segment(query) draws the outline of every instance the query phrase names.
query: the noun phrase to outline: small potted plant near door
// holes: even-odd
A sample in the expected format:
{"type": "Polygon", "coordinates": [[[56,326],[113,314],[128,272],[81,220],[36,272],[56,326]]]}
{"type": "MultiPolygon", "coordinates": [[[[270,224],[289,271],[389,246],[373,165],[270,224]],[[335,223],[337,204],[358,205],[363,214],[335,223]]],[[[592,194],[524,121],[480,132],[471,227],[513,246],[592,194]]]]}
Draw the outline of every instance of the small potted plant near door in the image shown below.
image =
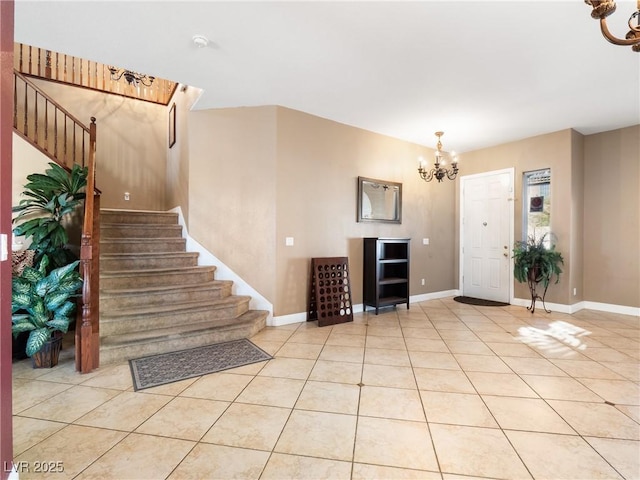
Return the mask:
{"type": "Polygon", "coordinates": [[[20,276],[15,276],[12,281],[12,331],[15,336],[22,332],[29,332],[26,347],[26,354],[33,359],[33,368],[50,368],[57,365],[62,343],[62,335],[68,331],[76,305],[74,298],[78,297],[83,283],[78,270],[79,261],[75,261],[65,266],[54,269],[47,274],[49,259],[45,254],[37,268],[26,267],[20,276]]]}
{"type": "Polygon", "coordinates": [[[545,311],[551,313],[547,309],[544,301],[548,287],[555,276],[555,283],[559,282],[560,275],[562,271],[561,267],[564,263],[562,255],[555,248],[555,243],[551,242],[547,242],[547,237],[551,238],[550,234],[546,233],[538,239],[530,235],[526,241],[520,241],[516,242],[513,250],[514,268],[514,276],[516,280],[522,283],[527,282],[531,295],[531,304],[528,308],[534,314],[536,300],[542,300],[545,311]],[[542,296],[538,293],[537,288],[540,283],[544,288],[542,296]]]}

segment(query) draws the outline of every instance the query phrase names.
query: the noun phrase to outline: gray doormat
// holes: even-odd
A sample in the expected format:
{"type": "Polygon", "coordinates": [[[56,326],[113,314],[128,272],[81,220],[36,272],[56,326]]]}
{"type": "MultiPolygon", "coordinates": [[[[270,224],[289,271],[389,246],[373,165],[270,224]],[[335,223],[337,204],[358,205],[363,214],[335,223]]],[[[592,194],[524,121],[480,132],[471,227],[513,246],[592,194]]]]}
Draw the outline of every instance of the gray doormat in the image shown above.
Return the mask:
{"type": "Polygon", "coordinates": [[[479,299],[471,297],[463,296],[456,296],[453,300],[461,303],[479,306],[506,306],[511,305],[508,303],[500,302],[489,300],[479,299]]]}
{"type": "Polygon", "coordinates": [[[272,359],[274,358],[247,339],[240,339],[201,347],[155,355],[129,360],[135,391],[166,384],[198,376],[272,359]]]}

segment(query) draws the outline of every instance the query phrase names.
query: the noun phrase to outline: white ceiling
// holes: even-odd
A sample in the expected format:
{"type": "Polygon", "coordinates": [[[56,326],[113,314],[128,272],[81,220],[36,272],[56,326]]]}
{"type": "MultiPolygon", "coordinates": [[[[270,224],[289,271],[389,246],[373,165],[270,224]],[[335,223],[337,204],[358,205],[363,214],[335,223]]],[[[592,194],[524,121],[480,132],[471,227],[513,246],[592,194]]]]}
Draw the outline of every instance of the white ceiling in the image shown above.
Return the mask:
{"type": "MultiPolygon", "coordinates": [[[[446,150],[468,151],[568,128],[590,134],[640,123],[640,53],[606,42],[583,0],[551,1],[484,1],[344,2],[88,1],[48,1],[16,0],[15,41],[127,68],[205,89],[196,108],[280,105],[434,148],[436,130],[444,130],[443,145],[446,150]],[[206,35],[211,43],[201,50],[191,42],[194,34],[206,35]]],[[[623,38],[628,29],[627,20],[635,8],[635,1],[622,1],[609,19],[610,29],[623,38]]]]}

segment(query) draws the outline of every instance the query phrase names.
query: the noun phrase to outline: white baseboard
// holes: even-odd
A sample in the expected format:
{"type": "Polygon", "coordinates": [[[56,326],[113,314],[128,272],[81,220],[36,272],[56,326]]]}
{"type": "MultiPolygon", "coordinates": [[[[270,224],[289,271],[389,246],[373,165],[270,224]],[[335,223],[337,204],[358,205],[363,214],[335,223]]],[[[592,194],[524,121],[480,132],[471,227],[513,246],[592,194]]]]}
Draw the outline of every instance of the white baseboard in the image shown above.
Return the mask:
{"type": "Polygon", "coordinates": [[[266,322],[268,326],[273,326],[273,305],[238,275],[198,242],[189,235],[180,206],[169,210],[178,214],[179,219],[179,223],[182,227],[182,235],[186,240],[186,246],[188,251],[199,253],[198,260],[198,265],[216,266],[216,279],[233,281],[232,293],[235,295],[246,295],[251,297],[250,308],[256,310],[265,310],[269,312],[266,322]]]}
{"type": "Polygon", "coordinates": [[[459,290],[448,290],[446,291],[434,292],[423,294],[418,295],[410,296],[410,303],[419,303],[419,302],[457,296],[461,295],[459,290]]]}
{"type": "MultiPolygon", "coordinates": [[[[587,301],[583,301],[569,305],[545,302],[547,309],[556,312],[570,314],[575,313],[581,310],[585,309],[636,316],[640,316],[640,308],[595,302],[587,301]]],[[[523,299],[515,298],[511,300],[511,305],[515,305],[528,307],[531,303],[531,299],[523,299]]],[[[542,301],[536,302],[537,308],[542,308],[542,301]]]]}

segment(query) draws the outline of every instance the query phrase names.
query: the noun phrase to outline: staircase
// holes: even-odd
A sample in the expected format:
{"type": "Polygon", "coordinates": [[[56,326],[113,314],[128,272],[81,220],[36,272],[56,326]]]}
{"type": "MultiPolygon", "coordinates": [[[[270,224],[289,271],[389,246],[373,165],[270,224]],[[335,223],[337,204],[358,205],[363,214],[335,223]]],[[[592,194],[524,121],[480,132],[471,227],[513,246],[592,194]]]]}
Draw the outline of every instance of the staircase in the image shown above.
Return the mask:
{"type": "Polygon", "coordinates": [[[190,348],[220,342],[250,337],[265,327],[268,312],[249,309],[250,297],[232,295],[232,281],[215,280],[215,266],[197,266],[197,253],[186,252],[182,231],[175,213],[102,209],[101,214],[100,266],[100,360],[103,365],[154,354],[190,348]]]}

